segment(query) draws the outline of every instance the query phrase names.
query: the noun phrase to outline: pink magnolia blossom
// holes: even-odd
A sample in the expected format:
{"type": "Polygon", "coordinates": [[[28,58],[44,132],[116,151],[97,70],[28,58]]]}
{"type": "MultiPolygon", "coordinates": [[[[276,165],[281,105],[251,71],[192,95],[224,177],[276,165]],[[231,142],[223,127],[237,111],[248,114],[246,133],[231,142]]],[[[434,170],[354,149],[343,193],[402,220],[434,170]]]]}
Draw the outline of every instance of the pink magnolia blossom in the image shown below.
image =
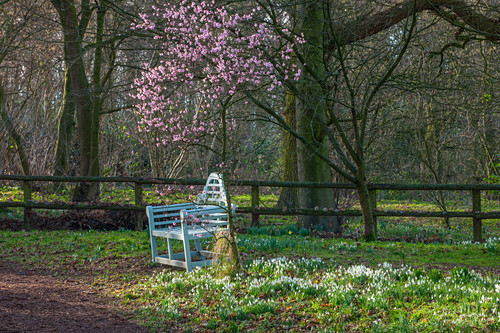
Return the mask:
{"type": "MultiPolygon", "coordinates": [[[[144,64],[141,76],[134,81],[137,114],[139,131],[147,133],[153,132],[162,138],[157,140],[156,145],[167,145],[174,144],[180,146],[199,142],[207,135],[213,135],[220,130],[221,124],[212,120],[227,99],[236,97],[243,98],[246,91],[258,89],[265,86],[269,91],[275,90],[287,79],[299,80],[300,70],[295,66],[288,66],[294,47],[289,41],[293,39],[288,29],[283,29],[280,34],[289,38],[283,38],[272,33],[265,23],[252,23],[260,13],[255,9],[249,14],[230,14],[220,2],[195,0],[185,1],[169,3],[161,7],[153,7],[153,15],[140,14],[142,22],[131,28],[159,32],[155,38],[161,42],[160,59],[157,65],[144,64]]],[[[226,125],[229,130],[235,128],[235,121],[230,115],[226,125]]],[[[297,43],[303,43],[303,39],[299,38],[297,43]]]]}

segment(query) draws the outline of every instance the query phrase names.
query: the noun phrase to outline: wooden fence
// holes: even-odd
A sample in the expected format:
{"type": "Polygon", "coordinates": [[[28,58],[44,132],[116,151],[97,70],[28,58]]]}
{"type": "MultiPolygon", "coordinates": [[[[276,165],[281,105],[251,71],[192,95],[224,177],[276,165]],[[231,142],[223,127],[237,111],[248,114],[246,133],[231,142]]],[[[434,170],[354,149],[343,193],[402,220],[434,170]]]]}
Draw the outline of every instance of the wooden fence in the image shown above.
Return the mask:
{"type": "MultiPolygon", "coordinates": [[[[156,184],[167,185],[205,185],[206,179],[176,179],[154,178],[116,177],[87,177],[77,176],[73,177],[5,175],[0,175],[0,180],[22,182],[24,191],[24,200],[16,202],[10,201],[0,201],[0,207],[24,207],[24,222],[26,227],[31,226],[30,213],[31,209],[90,209],[113,210],[136,210],[136,230],[142,229],[143,214],[145,210],[143,199],[143,186],[156,184]],[[59,183],[63,182],[72,183],[82,182],[115,183],[128,183],[134,185],[134,205],[128,205],[85,203],[42,203],[32,201],[32,182],[52,182],[59,183]]],[[[500,218],[500,211],[488,212],[481,212],[481,191],[500,191],[500,185],[484,184],[369,184],[370,196],[372,203],[374,216],[397,217],[405,217],[472,218],[473,236],[474,241],[480,241],[482,237],[482,220],[500,218]],[[470,211],[399,211],[377,210],[377,194],[379,190],[420,191],[468,191],[471,195],[472,206],[470,211]]],[[[348,183],[283,182],[276,181],[232,180],[225,186],[251,187],[251,207],[238,207],[237,213],[252,214],[252,225],[259,225],[259,215],[316,215],[339,216],[361,216],[361,210],[304,209],[300,208],[290,209],[264,208],[260,206],[260,187],[287,187],[320,188],[355,189],[355,185],[348,183]]]]}

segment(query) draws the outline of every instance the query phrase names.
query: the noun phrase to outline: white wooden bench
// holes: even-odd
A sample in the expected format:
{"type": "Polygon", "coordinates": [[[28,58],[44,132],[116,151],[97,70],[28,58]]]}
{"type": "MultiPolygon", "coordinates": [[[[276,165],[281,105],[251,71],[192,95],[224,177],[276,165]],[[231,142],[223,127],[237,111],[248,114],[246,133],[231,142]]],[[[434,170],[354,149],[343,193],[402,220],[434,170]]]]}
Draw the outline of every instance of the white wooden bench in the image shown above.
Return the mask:
{"type": "MultiPolygon", "coordinates": [[[[147,206],[146,211],[148,218],[153,262],[184,268],[189,272],[195,267],[201,267],[208,266],[214,263],[213,252],[203,250],[199,239],[214,237],[218,232],[223,231],[228,224],[228,210],[225,192],[221,177],[217,174],[211,174],[203,191],[198,197],[197,203],[189,203],[160,206],[147,206]],[[165,238],[167,241],[168,253],[164,255],[158,255],[157,238],[165,238]],[[182,242],[184,251],[179,253],[172,253],[172,240],[178,240],[182,242]],[[196,251],[191,251],[190,241],[194,243],[196,251]],[[200,258],[194,262],[193,258],[200,258]]],[[[232,214],[236,207],[232,204],[232,214]]]]}
{"type": "MultiPolygon", "coordinates": [[[[193,204],[178,204],[180,205],[158,206],[147,206],[147,212],[149,224],[152,254],[153,261],[159,263],[184,268],[189,272],[195,267],[199,266],[204,267],[214,263],[213,257],[214,253],[209,251],[204,251],[201,246],[200,240],[204,238],[210,238],[224,230],[228,223],[228,214],[227,207],[211,206],[193,206],[193,204]],[[157,240],[158,237],[167,239],[168,253],[165,255],[158,255],[157,240]],[[184,251],[179,253],[173,253],[172,246],[172,240],[178,240],[182,242],[184,251]],[[193,240],[196,250],[192,252],[190,244],[193,240]],[[201,258],[197,261],[193,261],[193,258],[201,258]]],[[[235,208],[233,204],[233,215],[235,208]]]]}

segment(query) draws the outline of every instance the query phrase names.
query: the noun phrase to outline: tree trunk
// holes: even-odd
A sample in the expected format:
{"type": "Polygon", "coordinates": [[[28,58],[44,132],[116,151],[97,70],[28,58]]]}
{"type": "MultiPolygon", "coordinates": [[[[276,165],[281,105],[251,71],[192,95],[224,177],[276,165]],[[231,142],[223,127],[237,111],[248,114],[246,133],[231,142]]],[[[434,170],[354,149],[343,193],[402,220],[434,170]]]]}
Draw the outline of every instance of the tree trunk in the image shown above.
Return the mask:
{"type": "MultiPolygon", "coordinates": [[[[289,131],[285,131],[284,135],[283,158],[283,172],[282,181],[298,181],[297,154],[297,141],[294,135],[292,135],[289,131]]],[[[291,187],[285,187],[281,189],[280,196],[277,203],[277,207],[291,208],[298,207],[298,189],[291,187]]],[[[294,94],[288,89],[286,98],[285,119],[287,123],[292,129],[296,130],[296,99],[294,94]]]]}
{"type": "Polygon", "coordinates": [[[367,187],[366,178],[365,165],[360,165],[362,166],[358,166],[358,182],[356,185],[358,193],[362,215],[363,221],[363,232],[362,237],[364,240],[371,241],[376,240],[376,232],[375,221],[373,216],[372,205],[370,198],[369,192],[367,187]]]}
{"type": "Polygon", "coordinates": [[[74,117],[75,106],[71,90],[68,66],[66,66],[65,81],[65,85],[63,97],[63,104],[61,109],[61,113],[58,124],[58,136],[55,153],[54,174],[56,176],[68,175],[68,162],[73,132],[75,124],[74,117]]]}
{"type": "MultiPolygon", "coordinates": [[[[307,0],[301,12],[303,16],[301,30],[307,43],[303,44],[302,52],[306,64],[302,71],[303,74],[299,83],[300,94],[296,96],[298,100],[297,107],[297,132],[306,139],[307,146],[300,142],[298,146],[298,166],[299,180],[309,182],[332,182],[331,168],[316,153],[328,156],[328,142],[321,125],[320,121],[326,122],[326,97],[323,93],[322,80],[325,76],[323,43],[324,31],[324,3],[321,1],[307,0]]],[[[301,208],[328,209],[335,208],[334,190],[322,188],[300,188],[299,193],[299,200],[301,208]]],[[[338,233],[342,231],[339,219],[334,216],[303,216],[300,221],[305,228],[315,228],[338,233]]]]}
{"type": "MultiPolygon", "coordinates": [[[[103,41],[104,17],[105,17],[106,11],[105,5],[101,3],[97,11],[96,26],[96,46],[94,58],[93,80],[93,96],[92,119],[91,127],[90,162],[89,176],[99,176],[100,172],[99,165],[99,144],[100,122],[100,115],[102,99],[101,98],[102,89],[101,80],[102,54],[102,50],[101,45],[103,41]]],[[[92,183],[90,187],[89,197],[96,199],[99,197],[99,183],[92,183]]]]}
{"type": "Polygon", "coordinates": [[[221,159],[225,169],[222,173],[223,181],[226,187],[226,195],[228,214],[228,223],[229,235],[228,239],[230,248],[230,252],[232,264],[231,274],[239,272],[242,270],[241,260],[238,246],[236,234],[235,230],[234,219],[231,208],[232,203],[231,200],[231,191],[228,185],[229,184],[227,174],[227,149],[228,141],[227,124],[226,119],[227,113],[226,105],[231,99],[230,97],[223,106],[221,111],[222,133],[222,148],[221,159]]]}
{"type": "Polygon", "coordinates": [[[5,125],[11,139],[16,148],[19,158],[21,167],[24,175],[29,175],[30,173],[29,162],[28,157],[24,148],[24,145],[21,136],[17,132],[12,121],[11,120],[8,115],[5,107],[4,106],[4,93],[3,88],[4,87],[0,86],[0,119],[5,125]]]}
{"type": "MultiPolygon", "coordinates": [[[[79,137],[80,149],[80,175],[85,176],[90,175],[91,164],[92,120],[93,104],[83,60],[84,56],[81,44],[84,33],[87,23],[81,23],[87,19],[83,16],[79,24],[74,0],[51,0],[59,15],[64,38],[64,56],[70,75],[71,91],[73,95],[77,116],[77,125],[79,137]]],[[[90,197],[91,186],[87,183],[79,183],[75,188],[72,199],[74,201],[84,201],[95,198],[90,197]]],[[[82,16],[88,14],[87,9],[83,7],[88,5],[88,1],[82,1],[82,16]]]]}

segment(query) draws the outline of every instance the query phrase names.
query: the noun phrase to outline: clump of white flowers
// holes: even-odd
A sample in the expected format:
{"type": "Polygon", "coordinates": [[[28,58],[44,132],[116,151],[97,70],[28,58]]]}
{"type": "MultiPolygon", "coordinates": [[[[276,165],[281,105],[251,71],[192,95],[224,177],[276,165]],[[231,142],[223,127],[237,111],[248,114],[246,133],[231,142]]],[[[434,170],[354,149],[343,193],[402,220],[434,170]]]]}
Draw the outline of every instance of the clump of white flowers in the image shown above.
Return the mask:
{"type": "Polygon", "coordinates": [[[406,266],[396,267],[389,263],[383,263],[374,268],[363,265],[335,266],[320,258],[308,258],[292,259],[282,257],[269,259],[257,259],[247,263],[244,273],[220,278],[215,267],[195,270],[191,273],[168,271],[159,272],[138,286],[149,295],[148,306],[169,318],[179,317],[181,305],[172,299],[185,297],[208,313],[224,321],[233,319],[246,320],[252,316],[281,311],[289,305],[288,300],[316,306],[317,321],[328,325],[354,312],[374,312],[389,311],[399,320],[389,321],[390,316],[380,317],[373,322],[372,330],[439,330],[442,325],[450,325],[463,331],[473,327],[497,327],[500,319],[500,280],[494,276],[484,276],[472,270],[458,267],[446,272],[406,266]],[[425,311],[427,320],[423,322],[409,318],[408,307],[423,307],[418,311],[425,311]],[[217,305],[216,309],[209,308],[210,302],[217,305]]]}

